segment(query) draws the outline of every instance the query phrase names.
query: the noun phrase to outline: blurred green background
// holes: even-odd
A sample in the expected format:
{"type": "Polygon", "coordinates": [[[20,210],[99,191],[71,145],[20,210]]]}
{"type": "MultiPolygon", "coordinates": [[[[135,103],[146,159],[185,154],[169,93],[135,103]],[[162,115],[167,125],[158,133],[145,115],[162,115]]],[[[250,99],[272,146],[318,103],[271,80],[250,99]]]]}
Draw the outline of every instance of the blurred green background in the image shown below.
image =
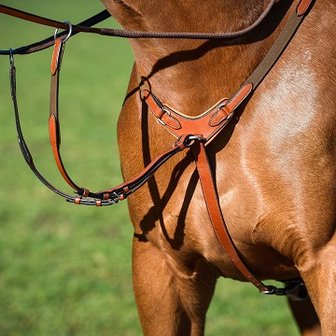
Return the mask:
{"type": "MultiPolygon", "coordinates": [[[[0,218],[0,335],[141,335],[132,289],[131,272],[131,250],[132,228],[128,215],[126,203],[107,208],[79,207],[68,204],[45,188],[29,170],[21,156],[17,143],[8,82],[8,58],[4,55],[0,60],[0,183],[1,187],[0,218]]],[[[61,81],[62,152],[66,167],[78,183],[98,190],[121,182],[115,130],[118,114],[124,97],[133,60],[127,40],[81,34],[73,38],[67,45],[61,81]]],[[[285,299],[260,296],[251,285],[238,283],[227,280],[220,280],[207,319],[206,335],[298,335],[297,329],[291,319],[285,299]]],[[[18,75],[18,94],[23,130],[34,157],[36,166],[57,186],[71,193],[56,170],[49,144],[47,129],[49,94],[49,66],[51,49],[36,54],[14,57],[18,75]]],[[[12,0],[1,3],[60,20],[80,21],[103,9],[99,1],[22,1],[12,0]]],[[[12,48],[31,43],[53,34],[53,29],[0,15],[0,49],[12,48]]],[[[110,19],[101,26],[116,26],[115,22],[110,19]]]]}

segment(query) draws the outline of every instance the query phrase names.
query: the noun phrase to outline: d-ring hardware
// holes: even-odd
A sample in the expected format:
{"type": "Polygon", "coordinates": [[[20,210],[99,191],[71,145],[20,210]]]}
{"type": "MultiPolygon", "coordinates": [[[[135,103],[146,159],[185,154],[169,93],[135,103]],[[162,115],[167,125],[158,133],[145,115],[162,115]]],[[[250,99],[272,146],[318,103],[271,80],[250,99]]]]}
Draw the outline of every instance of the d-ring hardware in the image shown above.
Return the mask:
{"type": "MultiPolygon", "coordinates": [[[[68,21],[64,21],[63,23],[67,24],[69,28],[68,27],[68,32],[67,36],[63,39],[63,43],[64,43],[71,37],[73,30],[73,25],[68,21]]],[[[57,39],[57,35],[59,30],[58,27],[55,31],[54,36],[54,40],[56,40],[57,39]]]]}
{"type": "Polygon", "coordinates": [[[194,143],[196,141],[204,142],[206,139],[201,135],[187,135],[184,140],[183,142],[186,148],[187,147],[191,147],[194,143]]]}

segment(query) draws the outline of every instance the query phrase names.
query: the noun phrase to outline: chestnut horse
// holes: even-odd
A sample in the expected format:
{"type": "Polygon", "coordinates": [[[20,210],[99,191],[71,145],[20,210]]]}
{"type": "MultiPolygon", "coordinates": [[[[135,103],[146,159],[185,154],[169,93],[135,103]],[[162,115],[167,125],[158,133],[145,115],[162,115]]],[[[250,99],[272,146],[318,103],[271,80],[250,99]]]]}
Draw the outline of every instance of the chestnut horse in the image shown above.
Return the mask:
{"type": "MultiPolygon", "coordinates": [[[[310,297],[300,303],[288,300],[303,335],[336,335],[336,329],[336,219],[336,184],[335,180],[336,142],[336,32],[335,28],[336,2],[332,0],[317,0],[283,54],[247,103],[239,108],[239,114],[230,124],[207,148],[215,173],[221,207],[233,241],[244,261],[258,278],[280,280],[303,278],[310,297]]],[[[149,183],[129,198],[129,209],[135,232],[133,244],[133,278],[135,295],[144,335],[203,335],[205,317],[218,277],[223,276],[238,280],[245,280],[222,249],[211,225],[193,160],[190,153],[182,152],[164,166],[149,183]]],[[[224,97],[230,97],[251,73],[269,50],[298,1],[280,0],[260,26],[245,36],[228,42],[172,39],[131,39],[135,60],[128,91],[119,119],[118,132],[123,175],[127,181],[170,145],[175,139],[149,114],[147,105],[139,99],[139,80],[146,76],[159,99],[187,116],[197,116],[224,97]]],[[[211,0],[196,2],[192,0],[176,1],[104,0],[105,7],[126,29],[146,31],[234,31],[245,27],[253,22],[268,4],[268,0],[211,0]]]]}
{"type": "Polygon", "coordinates": [[[332,0],[249,0],[208,0],[194,5],[195,1],[125,0],[103,0],[107,9],[126,29],[144,32],[177,31],[185,32],[245,32],[230,39],[193,40],[145,38],[131,39],[135,60],[128,91],[119,119],[118,132],[123,176],[131,182],[101,193],[93,193],[74,184],[65,171],[59,152],[58,123],[58,80],[65,41],[80,27],[39,17],[1,5],[1,12],[40,23],[69,29],[66,39],[57,36],[26,47],[0,52],[10,56],[10,83],[20,147],[28,164],[39,179],[54,192],[77,204],[109,205],[133,192],[131,185],[141,186],[156,166],[170,159],[143,188],[129,198],[129,208],[135,231],[133,243],[133,274],[135,294],[144,335],[203,335],[205,316],[212,297],[217,278],[223,276],[242,281],[248,280],[266,294],[285,293],[263,284],[260,280],[271,279],[292,283],[294,279],[302,279],[308,292],[302,301],[293,301],[293,293],[287,298],[303,335],[336,335],[336,265],[334,255],[336,251],[335,221],[336,215],[336,63],[335,32],[336,2],[332,0]],[[38,51],[55,43],[51,69],[52,77],[49,127],[54,155],[63,177],[83,198],[70,196],[53,187],[36,169],[21,131],[16,96],[14,54],[38,51]],[[315,4],[284,52],[266,77],[261,81],[270,68],[261,60],[275,60],[290,39],[283,38],[298,28],[311,3],[315,4]],[[209,128],[232,121],[227,128],[216,128],[216,137],[203,132],[203,118],[209,128]],[[174,129],[179,127],[192,133],[184,133],[176,142],[174,129]],[[145,174],[132,178],[146,166],[145,174]],[[174,144],[174,148],[166,152],[167,144],[174,144]],[[199,125],[196,132],[191,125],[199,125]],[[210,171],[214,171],[215,183],[210,171]],[[179,151],[191,147],[190,151],[179,151]]]}

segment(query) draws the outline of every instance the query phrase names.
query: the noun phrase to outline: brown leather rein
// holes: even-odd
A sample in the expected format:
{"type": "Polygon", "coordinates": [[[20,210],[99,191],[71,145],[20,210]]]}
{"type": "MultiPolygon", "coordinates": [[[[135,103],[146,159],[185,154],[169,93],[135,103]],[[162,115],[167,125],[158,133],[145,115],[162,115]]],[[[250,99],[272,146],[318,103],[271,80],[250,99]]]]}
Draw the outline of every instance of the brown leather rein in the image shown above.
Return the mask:
{"type": "Polygon", "coordinates": [[[90,27],[110,16],[108,12],[104,11],[76,25],[66,22],[61,22],[45,18],[8,7],[0,5],[0,12],[5,14],[41,24],[57,28],[54,36],[33,44],[21,48],[6,50],[0,50],[0,55],[9,55],[10,65],[10,85],[15,117],[19,145],[24,158],[28,165],[39,180],[55,193],[63,197],[70,203],[101,206],[111,205],[126,198],[148,181],[151,176],[168,160],[180,151],[190,148],[193,153],[202,188],[205,201],[211,221],[219,243],[245,278],[257,287],[260,292],[267,294],[284,295],[302,298],[307,294],[304,285],[301,279],[285,282],[285,288],[277,288],[273,286],[265,285],[253,275],[243,261],[233,242],[223,216],[219,202],[216,185],[206,151],[206,146],[219,134],[232,118],[238,106],[247,101],[253,92],[270,70],[288,44],[307,13],[314,0],[301,0],[273,45],[265,57],[249,77],[229,99],[223,99],[210,109],[197,117],[188,117],[174,110],[160,101],[153,93],[149,81],[143,78],[140,84],[141,99],[148,105],[149,109],[160,124],[176,138],[173,146],[154,160],[134,178],[113,188],[98,192],[93,192],[76,184],[68,174],[63,164],[60,152],[60,126],[58,106],[59,86],[59,76],[66,43],[71,36],[81,32],[130,38],[227,39],[232,39],[243,36],[260,24],[270,11],[277,0],[272,0],[257,20],[248,27],[236,32],[222,33],[145,32],[97,28],[90,27]],[[54,45],[51,66],[51,84],[49,124],[49,137],[55,160],[58,168],[65,181],[73,188],[78,196],[69,195],[53,186],[39,171],[35,165],[21,128],[16,89],[16,71],[14,61],[14,54],[27,54],[47,48],[54,45]],[[66,29],[59,33],[57,29],[66,29]]]}

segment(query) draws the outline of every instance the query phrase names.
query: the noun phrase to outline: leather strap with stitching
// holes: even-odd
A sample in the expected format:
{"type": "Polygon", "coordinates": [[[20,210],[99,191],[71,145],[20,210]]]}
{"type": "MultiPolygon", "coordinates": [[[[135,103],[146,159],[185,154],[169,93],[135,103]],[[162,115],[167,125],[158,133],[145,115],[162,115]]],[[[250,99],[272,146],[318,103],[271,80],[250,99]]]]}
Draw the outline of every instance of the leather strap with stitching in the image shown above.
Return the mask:
{"type": "Polygon", "coordinates": [[[200,180],[204,197],[208,212],[210,218],[218,240],[223,249],[229,256],[236,267],[246,279],[255,285],[260,292],[269,293],[269,288],[265,285],[252,274],[240,257],[236,248],[232,241],[232,239],[223,217],[218,198],[217,191],[212,172],[203,142],[197,142],[192,147],[192,151],[195,158],[196,165],[200,180]]]}
{"type": "Polygon", "coordinates": [[[78,187],[73,181],[68,174],[64,166],[60,153],[60,146],[61,142],[60,135],[60,124],[58,118],[58,108],[59,86],[59,77],[61,65],[62,57],[65,47],[65,43],[62,42],[62,38],[60,37],[55,40],[54,48],[51,65],[51,78],[50,101],[50,113],[48,122],[49,126],[49,137],[51,146],[56,163],[59,170],[64,179],[69,185],[72,188],[78,191],[83,188],[78,187]]]}

